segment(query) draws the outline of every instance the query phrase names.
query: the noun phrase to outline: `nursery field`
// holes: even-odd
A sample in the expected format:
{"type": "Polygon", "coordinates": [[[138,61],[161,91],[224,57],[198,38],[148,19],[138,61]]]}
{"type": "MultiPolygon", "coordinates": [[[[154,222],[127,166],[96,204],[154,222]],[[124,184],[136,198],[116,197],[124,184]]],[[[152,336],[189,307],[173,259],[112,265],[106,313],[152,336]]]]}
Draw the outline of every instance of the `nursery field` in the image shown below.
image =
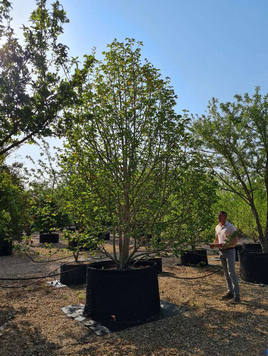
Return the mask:
{"type": "MultiPolygon", "coordinates": [[[[197,268],[178,265],[179,258],[163,258],[163,273],[159,274],[160,298],[179,307],[179,313],[170,317],[102,336],[98,336],[78,322],[67,317],[60,308],[72,304],[85,303],[85,285],[77,287],[54,288],[47,283],[51,278],[35,281],[6,282],[1,280],[1,286],[18,286],[18,288],[0,288],[0,356],[87,355],[97,356],[112,355],[216,355],[265,355],[265,351],[268,347],[268,285],[257,285],[241,282],[241,304],[236,305],[218,300],[225,291],[224,279],[217,256],[209,254],[209,267],[197,268]],[[197,279],[182,279],[180,278],[206,276],[208,277],[197,279]],[[29,287],[19,288],[27,283],[29,287]]],[[[6,277],[44,275],[54,270],[65,260],[57,260],[71,255],[63,249],[49,258],[47,250],[36,246],[35,249],[41,251],[36,263],[28,257],[17,252],[12,256],[0,257],[0,277],[6,277]],[[49,259],[53,262],[43,262],[49,259]]],[[[87,258],[84,253],[82,259],[87,258]]]]}

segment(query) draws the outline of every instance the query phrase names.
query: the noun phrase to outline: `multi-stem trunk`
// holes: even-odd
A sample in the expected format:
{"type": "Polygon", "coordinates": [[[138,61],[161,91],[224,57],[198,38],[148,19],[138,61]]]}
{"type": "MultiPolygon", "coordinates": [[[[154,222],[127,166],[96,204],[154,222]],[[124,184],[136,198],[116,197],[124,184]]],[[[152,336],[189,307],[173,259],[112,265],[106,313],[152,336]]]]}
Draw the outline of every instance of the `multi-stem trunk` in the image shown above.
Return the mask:
{"type": "Polygon", "coordinates": [[[122,247],[120,257],[120,269],[125,269],[129,258],[129,253],[130,233],[130,214],[129,199],[128,184],[127,184],[124,190],[124,196],[123,217],[123,222],[124,230],[123,228],[122,247]]]}

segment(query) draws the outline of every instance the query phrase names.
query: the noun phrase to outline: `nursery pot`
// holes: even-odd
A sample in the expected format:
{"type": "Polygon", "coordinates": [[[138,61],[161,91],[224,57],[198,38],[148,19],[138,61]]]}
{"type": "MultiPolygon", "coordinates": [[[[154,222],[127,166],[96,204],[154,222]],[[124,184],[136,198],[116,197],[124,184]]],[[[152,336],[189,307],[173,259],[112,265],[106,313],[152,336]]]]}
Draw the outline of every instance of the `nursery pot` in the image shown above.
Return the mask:
{"type": "Polygon", "coordinates": [[[5,256],[12,255],[12,248],[13,248],[12,244],[12,240],[1,239],[0,237],[0,256],[5,256]]]}
{"type": "Polygon", "coordinates": [[[157,274],[162,273],[162,258],[151,258],[149,259],[138,261],[134,264],[137,266],[152,266],[155,270],[157,274]]]}
{"type": "Polygon", "coordinates": [[[208,265],[207,250],[205,249],[198,249],[196,250],[182,251],[181,258],[181,263],[182,265],[191,266],[191,265],[198,266],[196,265],[202,266],[206,266],[208,265]]]}
{"type": "Polygon", "coordinates": [[[240,252],[240,275],[243,280],[254,283],[268,284],[268,253],[257,252],[244,248],[240,252]]]}
{"type": "Polygon", "coordinates": [[[110,261],[103,262],[98,262],[90,264],[87,270],[87,281],[86,302],[84,310],[84,315],[88,316],[97,321],[107,323],[133,325],[141,323],[151,319],[160,312],[160,301],[157,274],[153,266],[140,266],[137,268],[131,268],[127,270],[118,270],[110,261]]]}
{"type": "Polygon", "coordinates": [[[262,252],[262,247],[260,243],[250,243],[248,244],[243,244],[242,246],[243,250],[245,250],[253,252],[262,252]]]}
{"type": "Polygon", "coordinates": [[[70,285],[76,285],[85,284],[86,282],[86,276],[87,268],[88,264],[78,263],[67,263],[69,264],[64,264],[60,266],[60,281],[61,283],[69,286],[70,285]]]}
{"type": "Polygon", "coordinates": [[[40,243],[58,243],[59,241],[59,234],[54,232],[50,232],[46,233],[47,232],[42,232],[40,233],[40,237],[39,239],[40,243]]]}
{"type": "Polygon", "coordinates": [[[245,250],[253,252],[262,252],[262,249],[261,244],[257,243],[248,243],[250,244],[236,245],[235,248],[236,256],[236,261],[239,261],[239,256],[242,250],[245,250]]]}

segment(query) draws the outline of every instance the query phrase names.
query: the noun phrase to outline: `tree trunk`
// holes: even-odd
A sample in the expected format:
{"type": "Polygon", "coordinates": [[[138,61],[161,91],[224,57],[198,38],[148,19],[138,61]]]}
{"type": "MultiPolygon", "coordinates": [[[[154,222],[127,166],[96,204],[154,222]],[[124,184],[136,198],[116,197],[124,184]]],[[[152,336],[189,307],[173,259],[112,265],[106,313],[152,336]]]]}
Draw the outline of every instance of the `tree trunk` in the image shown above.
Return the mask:
{"type": "Polygon", "coordinates": [[[129,237],[130,231],[129,232],[130,226],[130,222],[129,201],[129,197],[127,189],[126,189],[124,193],[124,197],[123,216],[123,221],[124,229],[122,239],[122,245],[120,255],[120,270],[125,269],[127,263],[129,258],[129,251],[130,235],[129,237]]]}
{"type": "Polygon", "coordinates": [[[268,246],[267,247],[268,239],[268,235],[267,228],[266,226],[265,236],[264,236],[262,227],[260,222],[259,215],[256,208],[254,203],[252,202],[250,206],[251,206],[251,209],[255,218],[256,223],[259,236],[259,239],[262,246],[263,252],[265,252],[265,251],[268,246]]]}
{"type": "Polygon", "coordinates": [[[262,242],[261,240],[262,250],[263,248],[263,253],[268,253],[268,232],[267,229],[264,237],[262,242]]]}

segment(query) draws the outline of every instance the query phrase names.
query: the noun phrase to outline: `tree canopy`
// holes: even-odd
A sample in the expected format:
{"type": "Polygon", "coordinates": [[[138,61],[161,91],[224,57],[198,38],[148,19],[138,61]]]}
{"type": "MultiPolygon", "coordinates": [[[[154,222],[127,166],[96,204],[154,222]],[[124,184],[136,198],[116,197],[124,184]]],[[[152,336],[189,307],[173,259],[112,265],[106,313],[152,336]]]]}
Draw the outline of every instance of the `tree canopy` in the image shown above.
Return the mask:
{"type": "Polygon", "coordinates": [[[117,255],[115,249],[113,259],[123,268],[127,265],[140,247],[136,238],[141,227],[144,233],[149,233],[157,222],[162,221],[171,187],[170,181],[175,178],[170,172],[178,167],[184,158],[183,143],[186,136],[184,130],[185,120],[175,112],[176,96],[168,78],[164,79],[156,68],[147,60],[142,60],[141,51],[142,43],[127,38],[125,42],[112,41],[105,53],[103,61],[97,62],[88,72],[88,81],[80,94],[82,105],[77,106],[71,113],[72,117],[72,124],[67,133],[67,142],[65,156],[65,162],[69,160],[70,164],[75,168],[75,174],[88,183],[89,188],[88,192],[96,204],[98,200],[109,216],[112,231],[119,237],[119,254],[117,255]],[[130,248],[130,238],[135,238],[135,246],[130,248]]]}
{"type": "Polygon", "coordinates": [[[220,103],[215,99],[210,102],[208,108],[208,114],[198,118],[194,124],[194,133],[199,136],[199,144],[206,160],[208,166],[212,167],[222,184],[222,188],[231,192],[248,204],[254,216],[258,233],[259,239],[265,252],[268,252],[268,143],[268,95],[262,95],[258,87],[255,92],[252,96],[245,94],[244,96],[236,95],[234,102],[220,103]],[[258,209],[256,202],[256,197],[264,192],[266,204],[265,219],[264,226],[261,222],[261,216],[262,212],[258,209]]]}
{"type": "Polygon", "coordinates": [[[1,42],[0,55],[0,156],[6,155],[13,149],[25,142],[29,142],[35,137],[52,135],[50,124],[56,121],[60,112],[74,99],[75,87],[79,81],[71,75],[67,75],[72,65],[68,57],[68,47],[59,41],[59,37],[63,32],[63,25],[69,21],[63,9],[58,0],[51,3],[50,9],[46,0],[36,0],[36,9],[31,13],[29,26],[24,25],[22,29],[24,39],[20,41],[15,35],[12,25],[11,10],[13,5],[7,0],[1,0],[0,5],[0,38],[1,42]]]}

